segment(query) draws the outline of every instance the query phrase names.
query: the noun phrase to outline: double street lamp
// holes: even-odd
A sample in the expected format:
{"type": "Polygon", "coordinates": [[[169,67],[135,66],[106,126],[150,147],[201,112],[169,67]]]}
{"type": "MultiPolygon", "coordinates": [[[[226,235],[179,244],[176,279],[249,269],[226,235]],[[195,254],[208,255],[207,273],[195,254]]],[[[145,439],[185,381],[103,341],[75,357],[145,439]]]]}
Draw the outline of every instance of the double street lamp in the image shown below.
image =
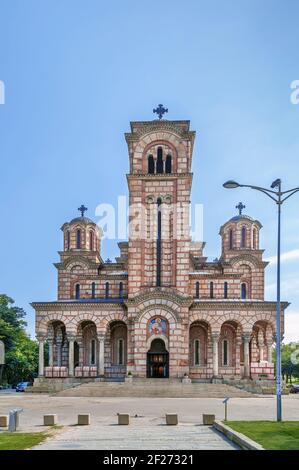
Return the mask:
{"type": "Polygon", "coordinates": [[[240,187],[245,187],[259,191],[265,194],[273,200],[278,205],[278,227],[277,250],[277,289],[276,312],[276,387],[277,409],[277,421],[282,421],[281,388],[281,311],[280,288],[280,266],[281,244],[281,207],[284,202],[295,193],[299,191],[299,187],[291,189],[286,191],[282,191],[280,179],[276,179],[272,184],[270,189],[252,185],[239,184],[236,181],[230,180],[223,184],[224,187],[228,189],[232,189],[240,187]]]}

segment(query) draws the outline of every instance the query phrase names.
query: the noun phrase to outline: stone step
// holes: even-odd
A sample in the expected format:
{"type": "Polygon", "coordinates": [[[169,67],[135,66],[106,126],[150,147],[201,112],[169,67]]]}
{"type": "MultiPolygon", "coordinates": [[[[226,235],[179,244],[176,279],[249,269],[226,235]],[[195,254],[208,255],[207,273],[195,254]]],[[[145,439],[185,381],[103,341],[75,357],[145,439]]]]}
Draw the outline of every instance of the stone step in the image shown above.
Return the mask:
{"type": "Polygon", "coordinates": [[[159,384],[152,382],[145,385],[137,382],[134,382],[130,384],[126,383],[104,382],[94,382],[80,385],[75,388],[67,389],[57,393],[58,396],[70,396],[93,397],[143,397],[169,397],[196,398],[200,397],[211,398],[238,397],[252,397],[251,393],[229,385],[217,384],[211,384],[194,383],[187,385],[178,382],[171,385],[167,384],[159,384]]]}

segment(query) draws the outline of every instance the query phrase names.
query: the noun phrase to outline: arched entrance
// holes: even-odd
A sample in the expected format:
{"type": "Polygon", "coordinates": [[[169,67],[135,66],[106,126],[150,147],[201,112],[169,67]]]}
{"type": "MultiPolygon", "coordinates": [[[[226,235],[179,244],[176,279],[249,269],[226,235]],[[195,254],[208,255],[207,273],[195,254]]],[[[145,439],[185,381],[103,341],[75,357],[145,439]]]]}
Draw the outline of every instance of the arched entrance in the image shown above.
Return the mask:
{"type": "Polygon", "coordinates": [[[159,338],[155,338],[151,343],[150,349],[147,354],[147,378],[169,378],[169,354],[166,349],[164,341],[159,338]]]}

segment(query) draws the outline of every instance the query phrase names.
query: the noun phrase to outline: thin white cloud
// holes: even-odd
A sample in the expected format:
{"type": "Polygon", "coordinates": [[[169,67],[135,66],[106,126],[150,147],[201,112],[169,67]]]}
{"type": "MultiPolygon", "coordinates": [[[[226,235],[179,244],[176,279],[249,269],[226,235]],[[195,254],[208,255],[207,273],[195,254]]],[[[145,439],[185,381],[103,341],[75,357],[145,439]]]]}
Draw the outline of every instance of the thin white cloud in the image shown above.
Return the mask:
{"type": "Polygon", "coordinates": [[[299,311],[294,311],[290,313],[286,311],[285,318],[285,328],[284,339],[284,343],[295,342],[299,342],[299,311]]]}
{"type": "MultiPolygon", "coordinates": [[[[295,250],[291,250],[282,254],[281,255],[281,262],[290,261],[292,261],[296,259],[299,259],[299,249],[293,249],[295,250]]],[[[272,265],[277,263],[277,256],[273,256],[267,259],[272,265]]]]}

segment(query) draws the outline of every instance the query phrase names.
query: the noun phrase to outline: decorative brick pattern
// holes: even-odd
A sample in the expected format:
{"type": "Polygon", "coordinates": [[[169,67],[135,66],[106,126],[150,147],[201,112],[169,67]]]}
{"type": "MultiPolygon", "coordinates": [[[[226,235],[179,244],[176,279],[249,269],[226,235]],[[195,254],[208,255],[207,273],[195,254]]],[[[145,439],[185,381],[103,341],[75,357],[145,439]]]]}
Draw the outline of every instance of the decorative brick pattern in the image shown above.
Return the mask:
{"type": "MultiPolygon", "coordinates": [[[[234,216],[220,228],[222,246],[221,257],[210,263],[204,255],[205,243],[191,241],[189,231],[189,205],[192,181],[192,156],[195,133],[189,129],[189,121],[162,121],[131,122],[131,132],[125,135],[129,153],[130,171],[128,176],[129,202],[135,208],[129,215],[131,223],[136,211],[145,208],[137,224],[130,223],[128,242],[119,242],[120,254],[114,262],[104,262],[101,256],[101,230],[87,217],[78,217],[63,225],[63,251],[59,252],[60,262],[55,264],[58,271],[58,300],[54,302],[40,302],[32,304],[36,311],[36,330],[40,343],[40,371],[46,378],[74,376],[79,379],[99,376],[122,377],[129,371],[140,378],[152,373],[149,352],[153,344],[163,344],[162,355],[168,363],[154,370],[172,377],[182,377],[186,374],[195,379],[227,378],[249,376],[253,379],[273,379],[272,348],[275,338],[275,303],[264,301],[264,270],[267,264],[263,259],[263,250],[259,247],[261,223],[247,215],[234,216]],[[49,342],[49,361],[44,368],[42,362],[44,340],[49,342]],[[158,225],[158,210],[161,210],[161,250],[157,250],[158,225]],[[148,158],[152,154],[154,162],[154,174],[149,173],[148,158]],[[166,157],[171,155],[171,172],[166,171],[166,157]],[[150,331],[151,322],[158,318],[157,327],[150,331]],[[157,272],[160,259],[160,285],[157,285],[157,272]],[[180,209],[181,217],[174,210],[174,205],[180,209]],[[166,327],[159,330],[159,321],[166,327]],[[157,161],[159,151],[163,162],[157,161]]],[[[281,316],[283,329],[285,302],[282,306],[281,316]]]]}

